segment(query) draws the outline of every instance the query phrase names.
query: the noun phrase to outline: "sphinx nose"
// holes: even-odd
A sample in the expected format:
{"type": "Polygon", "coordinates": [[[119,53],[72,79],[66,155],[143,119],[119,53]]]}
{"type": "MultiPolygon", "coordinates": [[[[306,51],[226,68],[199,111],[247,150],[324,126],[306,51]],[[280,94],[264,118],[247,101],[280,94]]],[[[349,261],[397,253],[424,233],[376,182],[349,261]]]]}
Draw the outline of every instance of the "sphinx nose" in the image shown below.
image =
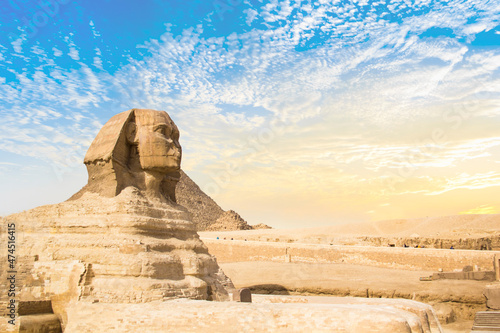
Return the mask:
{"type": "Polygon", "coordinates": [[[177,145],[173,145],[171,149],[172,149],[173,153],[174,156],[179,157],[181,156],[181,147],[177,145]]]}

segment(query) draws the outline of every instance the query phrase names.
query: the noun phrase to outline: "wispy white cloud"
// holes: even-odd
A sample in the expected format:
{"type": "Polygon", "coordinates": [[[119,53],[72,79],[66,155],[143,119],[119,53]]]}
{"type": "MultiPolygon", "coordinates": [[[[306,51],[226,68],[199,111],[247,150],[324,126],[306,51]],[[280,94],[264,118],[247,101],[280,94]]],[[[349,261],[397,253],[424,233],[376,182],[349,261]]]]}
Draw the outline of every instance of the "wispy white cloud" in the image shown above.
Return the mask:
{"type": "Polygon", "coordinates": [[[487,173],[477,174],[473,174],[463,173],[456,177],[446,179],[446,183],[442,187],[441,189],[427,193],[425,194],[432,195],[437,195],[442,194],[446,192],[458,189],[481,189],[489,187],[496,187],[500,186],[500,173],[492,171],[487,173]]]}
{"type": "Polygon", "coordinates": [[[53,54],[55,57],[59,57],[63,55],[63,52],[55,47],[52,48],[53,54]]]}
{"type": "Polygon", "coordinates": [[[92,33],[95,38],[97,37],[101,37],[101,36],[100,32],[96,29],[95,24],[92,20],[90,20],[89,25],[91,27],[92,33]]]}

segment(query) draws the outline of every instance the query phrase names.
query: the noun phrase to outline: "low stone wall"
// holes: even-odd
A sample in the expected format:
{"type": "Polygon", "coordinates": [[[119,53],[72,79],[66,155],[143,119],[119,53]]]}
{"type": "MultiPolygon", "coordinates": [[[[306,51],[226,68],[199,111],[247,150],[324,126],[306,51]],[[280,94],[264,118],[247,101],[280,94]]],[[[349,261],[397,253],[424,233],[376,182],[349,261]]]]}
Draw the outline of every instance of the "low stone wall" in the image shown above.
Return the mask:
{"type": "Polygon", "coordinates": [[[440,249],[450,249],[452,246],[454,249],[475,250],[500,250],[500,236],[492,236],[488,237],[466,238],[453,239],[424,237],[397,237],[393,238],[379,237],[357,237],[356,240],[361,243],[365,243],[366,245],[385,246],[392,244],[397,247],[402,247],[406,246],[413,247],[422,247],[440,249]]]}
{"type": "Polygon", "coordinates": [[[222,239],[246,240],[250,241],[267,242],[300,243],[298,244],[313,244],[336,245],[343,246],[347,245],[352,246],[410,247],[442,249],[483,250],[487,250],[500,251],[500,234],[488,235],[490,236],[464,237],[460,238],[443,236],[439,238],[427,237],[395,237],[366,236],[317,234],[313,234],[305,228],[305,234],[301,235],[294,232],[287,232],[287,230],[274,229],[262,232],[236,231],[200,232],[200,236],[213,238],[218,236],[222,239]]]}
{"type": "Polygon", "coordinates": [[[495,271],[489,271],[467,272],[461,271],[463,272],[450,272],[434,273],[432,276],[432,280],[446,279],[465,280],[488,281],[495,281],[495,271]]]}
{"type": "Polygon", "coordinates": [[[359,246],[324,245],[318,244],[279,243],[233,240],[206,239],[202,239],[209,249],[209,253],[216,256],[218,262],[269,261],[284,262],[289,259],[293,262],[330,263],[337,263],[356,264],[399,269],[436,271],[441,268],[445,271],[460,269],[468,265],[472,266],[476,265],[483,270],[493,270],[494,254],[500,255],[499,251],[453,250],[447,249],[381,247],[359,246]]]}

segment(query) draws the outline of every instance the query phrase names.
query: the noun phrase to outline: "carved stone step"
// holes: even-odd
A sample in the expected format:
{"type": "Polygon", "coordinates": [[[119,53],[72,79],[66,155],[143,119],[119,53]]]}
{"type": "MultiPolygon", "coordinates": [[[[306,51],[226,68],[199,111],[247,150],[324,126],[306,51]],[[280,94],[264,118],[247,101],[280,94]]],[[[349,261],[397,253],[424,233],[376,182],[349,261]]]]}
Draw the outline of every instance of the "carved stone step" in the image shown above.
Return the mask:
{"type": "Polygon", "coordinates": [[[486,332],[500,332],[500,311],[482,311],[476,313],[473,326],[471,331],[486,332]]]}

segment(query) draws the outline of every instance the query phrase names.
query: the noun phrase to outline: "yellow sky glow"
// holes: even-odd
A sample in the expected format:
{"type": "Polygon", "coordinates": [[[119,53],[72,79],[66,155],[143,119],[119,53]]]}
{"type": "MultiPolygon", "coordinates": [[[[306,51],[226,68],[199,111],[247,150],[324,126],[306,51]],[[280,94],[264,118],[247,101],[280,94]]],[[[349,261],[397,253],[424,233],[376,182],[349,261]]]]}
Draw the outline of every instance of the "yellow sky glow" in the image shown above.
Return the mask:
{"type": "Polygon", "coordinates": [[[498,214],[500,211],[495,207],[490,206],[486,205],[483,205],[478,207],[464,211],[463,211],[458,214],[498,214]]]}

